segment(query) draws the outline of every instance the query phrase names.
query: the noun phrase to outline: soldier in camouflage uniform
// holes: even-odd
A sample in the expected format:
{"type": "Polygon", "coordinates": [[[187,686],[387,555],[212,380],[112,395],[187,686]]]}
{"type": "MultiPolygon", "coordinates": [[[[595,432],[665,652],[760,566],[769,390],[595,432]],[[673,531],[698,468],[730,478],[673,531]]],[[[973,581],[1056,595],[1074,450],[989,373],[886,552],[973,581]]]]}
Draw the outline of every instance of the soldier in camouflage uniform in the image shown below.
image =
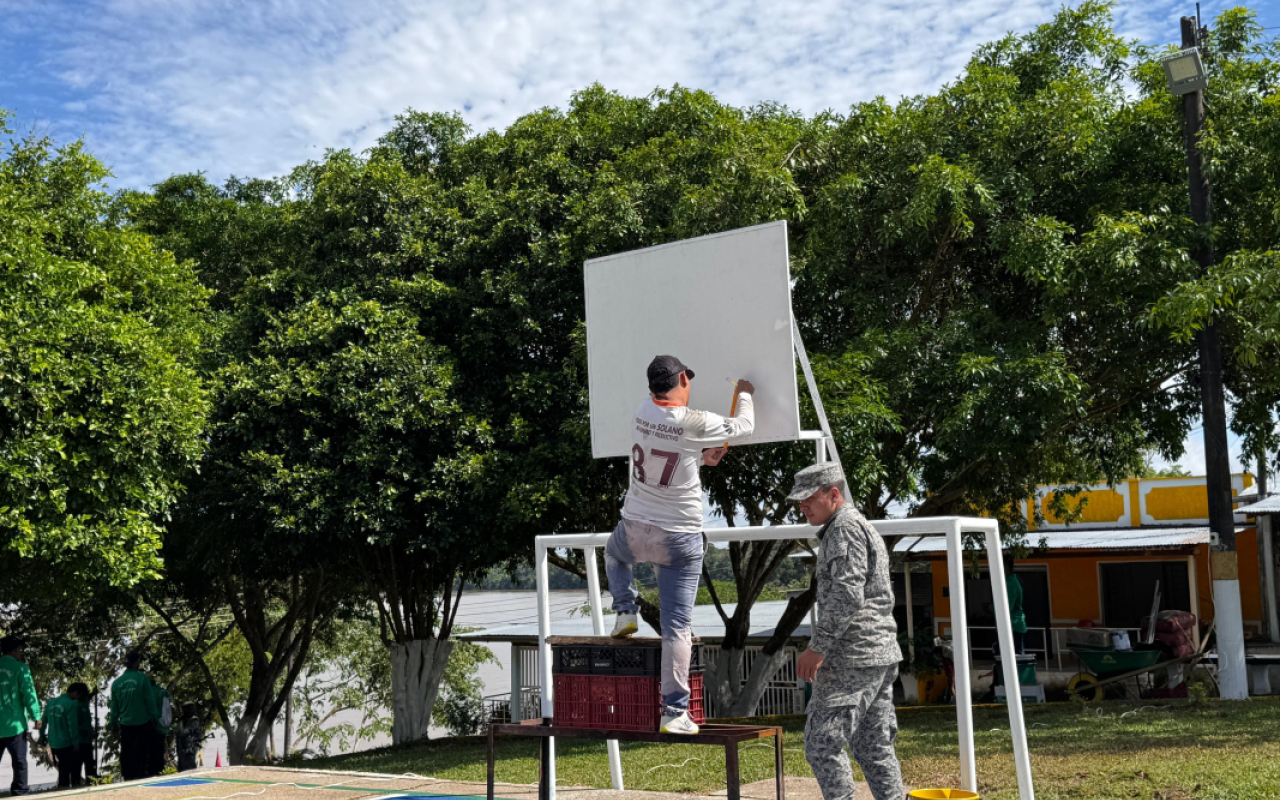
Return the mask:
{"type": "Polygon", "coordinates": [[[826,800],[849,800],[854,797],[855,783],[845,747],[850,747],[875,800],[902,800],[905,792],[895,748],[897,727],[892,688],[898,674],[901,650],[898,644],[887,551],[882,538],[842,496],[843,475],[837,464],[819,464],[799,471],[788,499],[797,503],[810,524],[821,526],[818,536],[822,548],[816,569],[819,619],[808,648],[797,660],[798,676],[814,684],[805,732],[805,752],[826,800]]]}

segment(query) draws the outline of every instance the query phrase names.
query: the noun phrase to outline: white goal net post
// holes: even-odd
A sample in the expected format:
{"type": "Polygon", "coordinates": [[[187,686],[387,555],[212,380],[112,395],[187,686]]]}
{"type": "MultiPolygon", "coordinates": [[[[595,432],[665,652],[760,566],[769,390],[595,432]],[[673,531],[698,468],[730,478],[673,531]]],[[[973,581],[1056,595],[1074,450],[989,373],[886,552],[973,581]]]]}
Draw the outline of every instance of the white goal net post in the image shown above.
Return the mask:
{"type": "MultiPolygon", "coordinates": [[[[946,540],[952,639],[954,655],[961,788],[978,792],[971,692],[970,640],[966,613],[963,551],[965,536],[980,536],[986,552],[995,610],[998,644],[1002,654],[1015,654],[998,523],[990,519],[959,517],[937,517],[870,521],[881,536],[944,536],[946,540]]],[[[535,561],[542,717],[552,718],[554,705],[551,650],[546,638],[553,634],[549,598],[549,550],[578,549],[584,552],[591,617],[595,635],[606,635],[595,549],[606,546],[610,533],[579,533],[537,536],[535,540],[535,561]]],[[[1012,690],[1006,692],[1020,800],[1035,800],[1021,694],[1012,690]]],[[[704,529],[707,539],[714,543],[816,539],[817,528],[809,525],[786,525],[704,529]]],[[[610,739],[608,751],[613,788],[623,790],[621,763],[616,741],[610,739]]],[[[1001,658],[1005,687],[1019,687],[1016,657],[1001,658]]],[[[555,799],[555,740],[551,740],[549,785],[555,799]]]]}

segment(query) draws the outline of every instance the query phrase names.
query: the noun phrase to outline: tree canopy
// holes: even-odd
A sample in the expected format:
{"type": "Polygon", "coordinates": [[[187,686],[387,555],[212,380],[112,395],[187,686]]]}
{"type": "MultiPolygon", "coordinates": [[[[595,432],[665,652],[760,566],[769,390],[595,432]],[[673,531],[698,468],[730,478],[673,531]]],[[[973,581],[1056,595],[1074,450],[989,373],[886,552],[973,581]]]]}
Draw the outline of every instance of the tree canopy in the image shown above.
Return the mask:
{"type": "Polygon", "coordinates": [[[0,566],[7,580],[34,579],[5,595],[6,602],[56,594],[69,601],[99,585],[127,587],[160,572],[160,536],[165,516],[182,493],[182,479],[200,458],[207,400],[195,367],[201,351],[205,295],[189,264],[180,263],[141,232],[111,220],[103,181],[109,173],[78,143],[57,147],[44,138],[14,138],[0,111],[0,566]]]}

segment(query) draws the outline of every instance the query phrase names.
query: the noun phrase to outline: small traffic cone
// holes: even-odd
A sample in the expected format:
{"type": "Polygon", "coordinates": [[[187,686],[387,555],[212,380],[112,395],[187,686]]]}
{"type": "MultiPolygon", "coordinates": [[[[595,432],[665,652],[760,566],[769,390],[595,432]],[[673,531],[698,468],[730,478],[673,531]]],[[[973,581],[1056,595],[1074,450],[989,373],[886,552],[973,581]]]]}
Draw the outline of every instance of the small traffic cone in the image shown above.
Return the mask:
{"type": "Polygon", "coordinates": [[[215,768],[219,768],[223,767],[223,765],[220,754],[220,749],[217,749],[215,757],[215,768]]]}

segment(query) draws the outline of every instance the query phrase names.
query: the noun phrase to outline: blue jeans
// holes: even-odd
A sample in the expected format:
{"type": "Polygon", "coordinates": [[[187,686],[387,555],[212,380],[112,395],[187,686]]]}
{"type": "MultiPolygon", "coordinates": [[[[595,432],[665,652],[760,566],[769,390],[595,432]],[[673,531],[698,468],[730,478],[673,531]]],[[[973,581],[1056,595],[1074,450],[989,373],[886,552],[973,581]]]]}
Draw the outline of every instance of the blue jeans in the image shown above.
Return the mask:
{"type": "Polygon", "coordinates": [[[0,758],[6,752],[10,755],[12,772],[11,793],[16,796],[29,793],[28,776],[28,749],[26,732],[13,736],[0,738],[0,758]]]}
{"type": "Polygon", "coordinates": [[[623,519],[615,528],[605,549],[605,565],[615,612],[621,614],[638,614],[638,595],[633,580],[633,564],[640,562],[654,563],[657,569],[662,640],[662,668],[661,691],[665,710],[672,713],[688,709],[690,694],[688,681],[692,645],[691,618],[699,584],[704,552],[703,533],[681,533],[669,532],[655,526],[623,519]]]}

